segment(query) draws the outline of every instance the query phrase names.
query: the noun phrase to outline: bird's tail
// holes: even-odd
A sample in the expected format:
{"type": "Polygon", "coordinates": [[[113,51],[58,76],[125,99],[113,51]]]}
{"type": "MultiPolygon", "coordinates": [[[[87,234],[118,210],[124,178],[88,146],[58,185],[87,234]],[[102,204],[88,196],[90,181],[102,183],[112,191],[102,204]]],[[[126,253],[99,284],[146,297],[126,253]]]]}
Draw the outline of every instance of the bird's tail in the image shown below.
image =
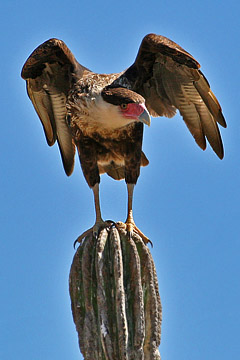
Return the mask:
{"type": "MultiPolygon", "coordinates": [[[[111,163],[104,165],[98,165],[100,175],[101,174],[106,173],[111,177],[116,180],[120,180],[125,178],[125,167],[126,166],[117,164],[113,161],[111,161],[111,163]]],[[[145,154],[142,151],[141,156],[141,166],[146,166],[150,163],[149,162],[145,154]]]]}

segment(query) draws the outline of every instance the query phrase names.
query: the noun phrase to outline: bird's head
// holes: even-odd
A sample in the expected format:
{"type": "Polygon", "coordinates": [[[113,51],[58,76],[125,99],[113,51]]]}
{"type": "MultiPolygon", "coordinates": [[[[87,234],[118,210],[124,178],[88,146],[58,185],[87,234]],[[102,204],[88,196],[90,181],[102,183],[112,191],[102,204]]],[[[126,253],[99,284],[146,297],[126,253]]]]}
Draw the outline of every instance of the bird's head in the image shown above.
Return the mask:
{"type": "Polygon", "coordinates": [[[128,124],[132,122],[141,122],[150,126],[150,121],[151,119],[148,111],[145,105],[145,99],[140,95],[132,91],[125,88],[119,87],[114,88],[108,87],[103,90],[101,94],[103,99],[107,104],[112,105],[112,108],[114,108],[118,115],[118,119],[123,126],[128,124]]]}

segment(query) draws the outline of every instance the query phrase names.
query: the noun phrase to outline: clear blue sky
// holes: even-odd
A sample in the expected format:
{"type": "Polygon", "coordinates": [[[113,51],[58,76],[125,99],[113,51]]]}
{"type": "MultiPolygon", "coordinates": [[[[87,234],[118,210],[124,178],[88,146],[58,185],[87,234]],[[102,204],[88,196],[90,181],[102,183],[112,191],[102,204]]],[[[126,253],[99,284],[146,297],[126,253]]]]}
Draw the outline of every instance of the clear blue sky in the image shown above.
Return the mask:
{"type": "MultiPolygon", "coordinates": [[[[74,173],[69,179],[65,176],[57,146],[48,148],[41,125],[25,90],[25,83],[20,77],[21,67],[34,48],[52,36],[64,40],[80,63],[97,72],[118,72],[128,67],[134,60],[143,36],[150,32],[165,35],[181,45],[199,61],[222,107],[229,128],[221,130],[225,148],[225,158],[221,162],[209,147],[205,152],[198,148],[179,115],[171,119],[153,118],[151,128],[145,128],[143,148],[151,164],[142,170],[135,193],[134,210],[136,224],[149,236],[154,244],[152,252],[156,265],[163,308],[162,343],[160,347],[162,358],[167,360],[240,359],[240,318],[239,314],[240,292],[239,272],[240,236],[240,157],[239,84],[240,32],[239,19],[240,5],[235,1],[147,1],[48,1],[8,0],[0,3],[1,75],[0,189],[0,289],[0,360],[51,360],[82,359],[78,349],[77,336],[72,319],[68,291],[68,275],[74,253],[73,242],[78,235],[93,224],[94,214],[92,194],[84,179],[77,160],[74,173]]],[[[101,186],[102,212],[105,219],[126,220],[126,185],[103,176],[101,186]]]]}

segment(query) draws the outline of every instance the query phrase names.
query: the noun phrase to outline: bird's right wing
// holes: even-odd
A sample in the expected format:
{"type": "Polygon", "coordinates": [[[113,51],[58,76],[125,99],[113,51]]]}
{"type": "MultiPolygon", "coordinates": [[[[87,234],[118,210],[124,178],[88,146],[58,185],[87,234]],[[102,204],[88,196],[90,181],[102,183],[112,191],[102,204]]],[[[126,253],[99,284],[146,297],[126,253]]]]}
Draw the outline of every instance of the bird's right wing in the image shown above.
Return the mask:
{"type": "Polygon", "coordinates": [[[74,163],[75,148],[70,131],[66,122],[66,99],[70,89],[72,81],[74,76],[80,78],[86,69],[78,63],[73,55],[63,41],[56,39],[51,39],[38,46],[29,57],[23,67],[21,75],[26,81],[28,94],[42,123],[48,145],[52,146],[57,139],[66,175],[70,175],[73,171],[74,163]]]}

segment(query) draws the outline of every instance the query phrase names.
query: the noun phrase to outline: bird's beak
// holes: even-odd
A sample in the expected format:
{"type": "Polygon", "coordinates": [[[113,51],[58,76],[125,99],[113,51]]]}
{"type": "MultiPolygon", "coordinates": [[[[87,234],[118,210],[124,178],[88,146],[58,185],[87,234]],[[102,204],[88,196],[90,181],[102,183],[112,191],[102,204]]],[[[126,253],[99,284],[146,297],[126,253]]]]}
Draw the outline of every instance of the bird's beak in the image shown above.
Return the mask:
{"type": "Polygon", "coordinates": [[[145,110],[138,116],[138,120],[143,123],[149,126],[150,126],[151,120],[151,118],[149,112],[148,113],[147,109],[143,109],[145,110]]]}

